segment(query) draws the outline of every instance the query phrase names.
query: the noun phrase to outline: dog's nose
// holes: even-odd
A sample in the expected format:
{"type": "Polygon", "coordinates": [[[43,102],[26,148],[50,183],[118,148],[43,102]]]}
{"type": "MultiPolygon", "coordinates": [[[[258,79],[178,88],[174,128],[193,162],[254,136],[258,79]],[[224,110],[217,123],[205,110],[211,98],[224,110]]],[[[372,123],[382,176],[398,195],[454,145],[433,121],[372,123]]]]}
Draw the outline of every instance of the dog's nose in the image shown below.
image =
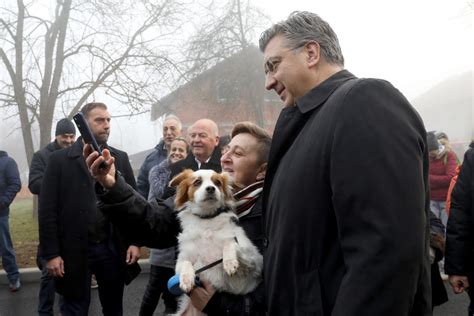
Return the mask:
{"type": "Polygon", "coordinates": [[[211,186],[207,186],[209,187],[206,187],[206,192],[209,193],[214,193],[215,191],[215,187],[211,186]]]}

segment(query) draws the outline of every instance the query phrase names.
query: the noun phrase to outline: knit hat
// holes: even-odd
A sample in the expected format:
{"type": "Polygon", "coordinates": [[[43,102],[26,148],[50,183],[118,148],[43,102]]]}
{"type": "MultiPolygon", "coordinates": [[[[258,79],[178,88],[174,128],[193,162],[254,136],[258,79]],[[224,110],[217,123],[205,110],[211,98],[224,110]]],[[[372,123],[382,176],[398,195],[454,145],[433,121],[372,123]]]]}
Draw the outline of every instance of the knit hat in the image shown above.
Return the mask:
{"type": "Polygon", "coordinates": [[[76,132],[74,124],[68,119],[67,118],[63,118],[57,122],[55,134],[55,136],[66,134],[74,134],[74,136],[76,132]]]}
{"type": "Polygon", "coordinates": [[[439,143],[434,132],[428,132],[427,135],[427,141],[428,151],[432,151],[440,149],[439,148],[439,143]]]}

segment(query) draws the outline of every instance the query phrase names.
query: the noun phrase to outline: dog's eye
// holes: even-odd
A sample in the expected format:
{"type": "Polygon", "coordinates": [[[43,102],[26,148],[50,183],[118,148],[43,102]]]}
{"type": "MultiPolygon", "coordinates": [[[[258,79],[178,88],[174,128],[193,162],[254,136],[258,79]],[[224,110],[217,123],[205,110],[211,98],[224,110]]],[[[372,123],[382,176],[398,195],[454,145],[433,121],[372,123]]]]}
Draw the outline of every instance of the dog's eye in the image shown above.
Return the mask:
{"type": "Polygon", "coordinates": [[[201,185],[202,184],[202,180],[198,179],[194,181],[193,185],[196,186],[196,187],[201,185]]]}
{"type": "Polygon", "coordinates": [[[220,180],[215,180],[215,182],[214,182],[216,186],[221,187],[222,184],[220,180]]]}

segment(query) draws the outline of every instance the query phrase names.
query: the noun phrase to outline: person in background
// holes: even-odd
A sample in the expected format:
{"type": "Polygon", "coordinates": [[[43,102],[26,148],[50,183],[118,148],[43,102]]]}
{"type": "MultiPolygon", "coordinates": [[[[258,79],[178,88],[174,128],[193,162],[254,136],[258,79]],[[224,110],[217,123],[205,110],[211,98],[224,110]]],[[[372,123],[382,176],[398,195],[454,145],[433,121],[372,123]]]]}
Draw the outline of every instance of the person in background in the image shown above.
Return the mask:
{"type": "MultiPolygon", "coordinates": [[[[43,148],[33,154],[29,172],[29,180],[28,187],[31,192],[36,195],[40,195],[45,170],[51,154],[56,151],[61,149],[70,147],[75,141],[76,132],[74,124],[68,118],[63,118],[57,122],[55,132],[55,139],[43,148]]],[[[46,265],[46,261],[42,256],[40,252],[41,247],[38,244],[37,260],[38,266],[42,272],[39,291],[38,304],[38,315],[54,315],[54,311],[53,309],[55,297],[55,289],[54,280],[49,274],[46,265]]]]}
{"type": "Polygon", "coordinates": [[[164,119],[163,126],[163,131],[162,129],[163,136],[162,140],[157,144],[155,148],[145,159],[139,171],[139,174],[137,178],[137,189],[140,194],[146,199],[148,198],[149,188],[149,172],[153,167],[158,165],[168,157],[168,154],[171,143],[175,138],[181,135],[182,125],[181,121],[177,116],[173,115],[169,115],[164,119]]]}
{"type": "MultiPolygon", "coordinates": [[[[176,255],[175,246],[170,248],[162,249],[150,248],[150,267],[149,280],[143,297],[139,315],[142,316],[152,316],[155,310],[161,296],[164,302],[165,308],[164,314],[172,314],[176,312],[177,304],[175,296],[170,293],[167,288],[167,282],[175,273],[176,255]]],[[[165,189],[168,185],[170,173],[169,165],[186,158],[189,151],[189,145],[185,139],[178,137],[172,141],[169,151],[168,158],[156,166],[152,167],[149,173],[149,179],[150,189],[147,200],[152,201],[161,198],[165,189]]]]}
{"type": "Polygon", "coordinates": [[[2,259],[2,264],[3,268],[6,272],[9,283],[10,292],[16,292],[21,288],[20,275],[16,261],[16,257],[11,238],[9,226],[9,207],[13,201],[16,195],[21,190],[21,182],[18,167],[14,159],[8,156],[7,152],[0,150],[0,255],[2,259]]]}
{"type": "Polygon", "coordinates": [[[474,291],[468,290],[474,282],[474,176],[474,141],[470,143],[470,148],[466,151],[461,169],[451,197],[451,209],[448,221],[447,230],[445,262],[445,273],[449,275],[449,282],[455,294],[459,294],[466,291],[470,299],[470,304],[468,308],[468,316],[474,316],[474,291]]]}
{"type": "Polygon", "coordinates": [[[431,210],[442,222],[446,228],[448,217],[446,210],[446,202],[447,194],[451,180],[456,174],[457,163],[455,154],[443,145],[439,143],[434,132],[427,132],[427,138],[430,162],[429,173],[429,180],[431,192],[430,205],[431,210]]]}
{"type": "Polygon", "coordinates": [[[269,315],[321,315],[344,316],[375,315],[432,315],[430,279],[429,244],[428,152],[426,148],[426,132],[421,118],[404,96],[387,81],[369,78],[359,79],[344,68],[344,59],[337,36],[329,24],[312,12],[294,12],[286,20],[272,26],[261,35],[259,44],[264,56],[265,86],[267,90],[274,90],[283,102],[283,108],[275,127],[263,192],[264,262],[264,282],[267,311],[269,315]]]}
{"type": "Polygon", "coordinates": [[[447,135],[445,132],[436,132],[435,135],[438,141],[441,145],[445,146],[446,149],[451,152],[455,155],[457,164],[459,165],[460,163],[460,161],[458,157],[455,152],[454,152],[447,135]]]}
{"type": "MultiPolygon", "coordinates": [[[[39,200],[39,229],[41,254],[47,261],[47,268],[51,276],[55,278],[56,291],[62,295],[61,314],[65,316],[76,315],[87,315],[91,297],[91,273],[97,277],[99,297],[104,315],[119,316],[123,314],[122,304],[124,284],[129,284],[140,271],[137,261],[140,255],[140,249],[125,238],[120,230],[109,222],[97,208],[94,187],[95,181],[91,176],[84,162],[82,154],[84,143],[80,136],[71,147],[53,152],[50,156],[43,180],[39,200]]],[[[111,117],[104,103],[93,102],[85,105],[81,109],[95,138],[102,150],[109,150],[115,158],[115,166],[123,175],[129,185],[136,187],[135,180],[127,153],[107,145],[110,132],[110,123],[111,117]]]]}

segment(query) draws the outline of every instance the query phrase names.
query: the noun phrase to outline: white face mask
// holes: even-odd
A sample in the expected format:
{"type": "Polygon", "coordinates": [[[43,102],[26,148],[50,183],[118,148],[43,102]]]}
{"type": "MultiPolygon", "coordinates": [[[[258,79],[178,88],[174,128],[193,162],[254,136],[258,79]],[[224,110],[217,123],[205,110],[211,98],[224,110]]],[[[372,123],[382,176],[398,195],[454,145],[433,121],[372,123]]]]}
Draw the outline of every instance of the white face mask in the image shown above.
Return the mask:
{"type": "Polygon", "coordinates": [[[439,145],[438,150],[438,155],[444,152],[445,148],[445,146],[443,145],[439,145]]]}

